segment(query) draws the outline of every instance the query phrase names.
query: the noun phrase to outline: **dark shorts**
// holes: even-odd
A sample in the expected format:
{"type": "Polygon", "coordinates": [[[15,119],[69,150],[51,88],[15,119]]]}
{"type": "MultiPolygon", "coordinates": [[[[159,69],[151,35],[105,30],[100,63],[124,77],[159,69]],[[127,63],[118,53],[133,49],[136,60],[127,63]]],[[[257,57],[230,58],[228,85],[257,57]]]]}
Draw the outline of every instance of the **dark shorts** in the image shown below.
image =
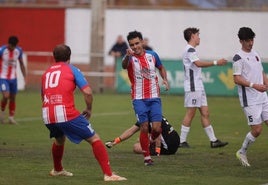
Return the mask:
{"type": "MultiPolygon", "coordinates": [[[[172,131],[166,138],[165,136],[165,142],[167,146],[167,147],[168,148],[164,147],[163,143],[161,143],[161,150],[160,154],[163,155],[171,155],[176,153],[179,147],[180,142],[180,138],[177,132],[176,131],[172,131]]],[[[152,143],[150,145],[150,153],[152,156],[156,155],[155,149],[155,145],[156,144],[152,143]]]]}

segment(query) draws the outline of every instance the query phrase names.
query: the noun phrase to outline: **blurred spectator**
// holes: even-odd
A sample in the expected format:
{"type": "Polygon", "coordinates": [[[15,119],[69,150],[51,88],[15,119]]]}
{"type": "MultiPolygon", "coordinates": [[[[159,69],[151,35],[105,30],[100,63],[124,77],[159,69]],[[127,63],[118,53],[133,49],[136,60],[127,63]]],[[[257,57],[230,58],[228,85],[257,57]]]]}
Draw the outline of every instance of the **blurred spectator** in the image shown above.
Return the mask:
{"type": "Polygon", "coordinates": [[[145,50],[152,50],[154,49],[150,46],[149,45],[149,39],[148,38],[144,38],[143,41],[143,46],[145,50]]]}
{"type": "Polygon", "coordinates": [[[117,38],[116,42],[112,47],[109,52],[109,55],[116,57],[114,58],[123,57],[126,53],[127,48],[128,50],[128,46],[127,44],[123,38],[122,34],[121,36],[120,34],[117,38]]]}

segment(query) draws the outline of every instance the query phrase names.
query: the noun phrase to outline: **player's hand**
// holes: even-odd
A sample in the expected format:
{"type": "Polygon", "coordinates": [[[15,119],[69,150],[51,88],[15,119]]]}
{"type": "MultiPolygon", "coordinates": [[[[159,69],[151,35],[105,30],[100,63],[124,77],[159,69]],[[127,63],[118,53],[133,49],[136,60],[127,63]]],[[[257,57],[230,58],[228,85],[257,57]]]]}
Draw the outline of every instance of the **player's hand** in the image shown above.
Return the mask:
{"type": "Polygon", "coordinates": [[[167,80],[163,80],[163,85],[165,86],[165,90],[168,91],[170,87],[169,88],[169,84],[167,80]]]}
{"type": "Polygon", "coordinates": [[[222,66],[227,64],[227,60],[223,58],[218,60],[217,61],[217,65],[222,66]]]}
{"type": "Polygon", "coordinates": [[[134,51],[132,49],[128,48],[126,51],[126,55],[129,56],[130,56],[134,55],[134,51]]]}
{"type": "Polygon", "coordinates": [[[86,119],[89,119],[91,116],[91,111],[87,109],[83,111],[82,114],[86,119]]]}
{"type": "Polygon", "coordinates": [[[253,84],[253,87],[251,87],[261,92],[263,92],[267,91],[267,85],[259,84],[253,84]]]}

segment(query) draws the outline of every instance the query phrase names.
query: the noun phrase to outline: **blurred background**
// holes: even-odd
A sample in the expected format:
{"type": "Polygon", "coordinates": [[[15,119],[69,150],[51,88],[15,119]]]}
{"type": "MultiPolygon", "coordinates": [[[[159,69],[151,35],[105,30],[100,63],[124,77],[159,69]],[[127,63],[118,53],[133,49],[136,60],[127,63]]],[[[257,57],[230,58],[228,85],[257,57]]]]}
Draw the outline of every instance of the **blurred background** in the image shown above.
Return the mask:
{"type": "MultiPolygon", "coordinates": [[[[121,69],[120,61],[122,56],[113,55],[111,50],[116,43],[120,35],[125,43],[128,32],[135,30],[141,31],[147,40],[150,47],[157,52],[168,70],[168,77],[171,84],[171,92],[178,94],[183,94],[183,71],[181,63],[181,55],[186,43],[182,34],[183,30],[188,27],[196,27],[200,29],[201,44],[197,48],[200,58],[206,60],[213,60],[224,57],[231,61],[234,54],[240,47],[237,35],[238,29],[243,26],[251,27],[256,34],[254,47],[263,58],[264,63],[268,61],[267,43],[268,33],[267,21],[268,17],[268,0],[0,0],[0,14],[1,24],[0,45],[6,44],[9,35],[17,35],[20,40],[19,44],[23,50],[28,73],[28,80],[26,86],[23,81],[19,81],[20,89],[39,89],[41,73],[53,62],[51,50],[59,43],[65,43],[72,48],[72,63],[81,69],[88,79],[96,93],[108,91],[123,93],[129,92],[129,84],[125,72],[121,69]]],[[[232,82],[231,65],[218,71],[213,69],[204,72],[205,84],[211,89],[217,89],[207,93],[213,95],[236,94],[234,85],[232,82]],[[225,86],[221,91],[216,87],[221,83],[225,86]]]]}

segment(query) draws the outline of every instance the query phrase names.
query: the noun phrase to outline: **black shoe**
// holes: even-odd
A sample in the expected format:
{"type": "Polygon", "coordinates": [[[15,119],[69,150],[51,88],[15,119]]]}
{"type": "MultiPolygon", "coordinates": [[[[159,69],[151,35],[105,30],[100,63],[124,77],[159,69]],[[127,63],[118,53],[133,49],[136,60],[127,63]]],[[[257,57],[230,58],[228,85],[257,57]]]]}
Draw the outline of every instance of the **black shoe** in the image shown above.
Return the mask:
{"type": "Polygon", "coordinates": [[[228,143],[229,142],[223,142],[219,140],[217,140],[213,142],[211,140],[210,145],[211,143],[211,148],[217,148],[226,146],[228,143]]]}
{"type": "Polygon", "coordinates": [[[182,142],[184,143],[180,143],[179,147],[182,148],[190,148],[189,144],[186,142],[182,142]]]}

